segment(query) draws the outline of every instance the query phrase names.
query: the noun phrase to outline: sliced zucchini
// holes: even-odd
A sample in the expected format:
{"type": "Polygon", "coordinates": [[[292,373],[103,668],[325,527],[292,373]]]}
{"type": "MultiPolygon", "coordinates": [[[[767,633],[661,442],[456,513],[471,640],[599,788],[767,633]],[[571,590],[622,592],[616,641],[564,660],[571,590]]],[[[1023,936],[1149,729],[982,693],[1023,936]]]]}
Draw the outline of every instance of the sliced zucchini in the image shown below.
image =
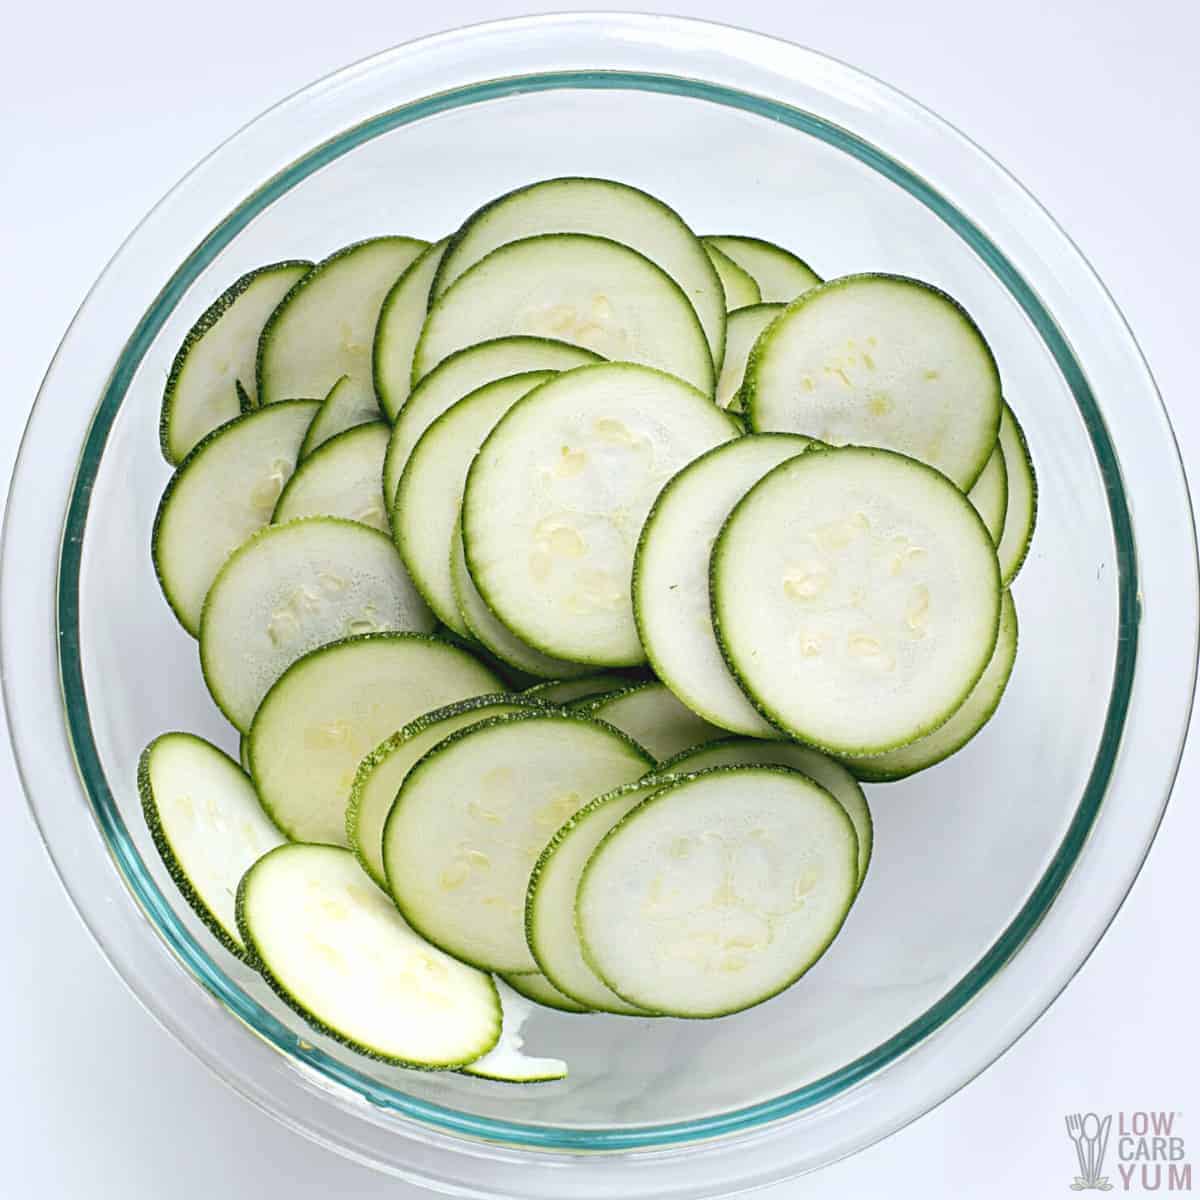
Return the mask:
{"type": "Polygon", "coordinates": [[[673,779],[653,774],[604,794],[587,803],[554,834],[533,867],[525,900],[525,926],[528,945],[543,974],[554,986],[575,1001],[591,1009],[622,1015],[648,1015],[645,1010],[629,1003],[612,991],[596,974],[584,958],[575,921],[575,900],[579,882],[589,858],[609,831],[635,807],[673,779]]]}
{"type": "Polygon", "coordinates": [[[785,305],[762,303],[735,310],[729,314],[727,325],[726,353],[717,387],[716,400],[720,407],[739,412],[742,404],[740,393],[750,353],[759,336],[784,309],[785,305]]]}
{"type": "Polygon", "coordinates": [[[622,675],[607,672],[588,675],[577,679],[553,680],[530,687],[522,694],[553,704],[563,705],[591,697],[610,694],[629,687],[629,679],[622,675]]]}
{"type": "Polygon", "coordinates": [[[713,725],[754,737],[778,736],[745,696],[723,659],[713,630],[709,594],[710,550],[723,524],[738,501],[764,474],[807,449],[811,441],[798,435],[772,434],[744,437],[719,446],[690,463],[663,488],[643,526],[633,567],[633,604],[639,636],[654,671],[687,708],[713,725]]]}
{"type": "Polygon", "coordinates": [[[718,235],[702,238],[706,247],[717,250],[731,259],[754,279],[759,288],[761,301],[787,303],[821,283],[821,278],[800,258],[779,246],[762,239],[743,236],[718,235]]]}
{"type": "Polygon", "coordinates": [[[323,260],[285,295],[263,328],[257,351],[258,403],[267,404],[295,396],[325,396],[342,376],[350,377],[340,402],[365,407],[375,400],[370,357],[376,324],[385,295],[404,270],[427,248],[428,243],[408,237],[377,237],[345,247],[323,260]]]}
{"type": "Polygon", "coordinates": [[[394,539],[414,583],[440,621],[465,637],[469,630],[459,611],[451,575],[451,546],[458,523],[467,473],[484,440],[498,422],[520,398],[555,375],[544,371],[510,376],[484,385],[453,405],[430,425],[410,454],[397,491],[392,526],[394,539]]]}
{"type": "Polygon", "coordinates": [[[383,834],[383,858],[392,895],[412,927],[461,960],[501,973],[537,970],[524,936],[524,899],[532,867],[552,834],[591,797],[644,775],[651,761],[637,745],[610,726],[559,711],[521,713],[492,719],[454,733],[429,752],[406,774],[383,834]]]}
{"type": "Polygon", "coordinates": [[[631,737],[658,761],[669,758],[686,749],[728,736],[727,731],[710,724],[680,702],[663,683],[653,681],[633,685],[615,693],[583,701],[578,706],[578,711],[611,724],[631,737]]]}
{"type": "Polygon", "coordinates": [[[929,285],[907,277],[863,274],[835,280],[805,294],[777,319],[753,347],[743,386],[743,404],[753,430],[803,433],[832,445],[852,444],[898,450],[939,469],[965,491],[975,483],[996,443],[1001,411],[1000,377],[992,353],[970,316],[953,299],[929,285]]]}
{"type": "Polygon", "coordinates": [[[1002,538],[1007,506],[1007,473],[1003,453],[998,442],[990,455],[983,471],[968,493],[968,497],[982,518],[995,545],[999,546],[1002,538]]]}
{"type": "Polygon", "coordinates": [[[632,362],[669,372],[711,396],[716,382],[713,360],[705,334],[687,295],[666,272],[632,248],[604,238],[572,234],[547,234],[508,243],[488,254],[455,280],[432,304],[414,359],[414,379],[420,379],[453,352],[486,339],[522,334],[556,338],[587,348],[606,358],[632,362]]]}
{"type": "Polygon", "coordinates": [[[512,990],[545,1007],[568,1013],[583,1013],[589,1011],[583,1006],[578,1004],[557,989],[541,973],[532,972],[521,974],[513,974],[502,977],[512,990]]]}
{"type": "Polygon", "coordinates": [[[367,634],[322,646],[292,664],[269,690],[255,714],[248,737],[249,764],[263,807],[291,840],[347,845],[347,810],[359,763],[389,735],[425,714],[473,696],[504,690],[501,680],[463,649],[428,634],[367,634]]]}
{"type": "Polygon", "coordinates": [[[497,675],[503,679],[508,687],[517,691],[521,691],[538,682],[538,678],[511,666],[494,655],[481,643],[472,637],[464,637],[438,622],[434,630],[436,635],[466,650],[486,665],[497,675]]]}
{"type": "Polygon", "coordinates": [[[845,810],[855,829],[858,849],[857,868],[859,887],[865,877],[873,849],[873,820],[862,788],[853,774],[843,764],[812,748],[791,742],[732,737],[691,749],[661,764],[656,770],[657,775],[694,773],[716,767],[746,765],[776,765],[799,771],[829,791],[845,810]]]}
{"type": "Polygon", "coordinates": [[[207,685],[219,708],[240,731],[247,731],[261,699],[286,669],[308,651],[351,635],[382,631],[429,632],[435,621],[410,582],[390,538],[364,525],[332,517],[309,518],[263,529],[230,555],[206,597],[199,630],[201,665],[207,685]]]}
{"type": "Polygon", "coordinates": [[[391,512],[402,473],[412,451],[429,426],[458,401],[486,384],[502,378],[534,370],[563,370],[600,361],[598,356],[587,350],[553,339],[521,336],[493,339],[465,349],[450,356],[418,383],[396,417],[384,469],[384,490],[391,512]]]}
{"type": "Polygon", "coordinates": [[[164,456],[172,465],[178,464],[213,430],[252,407],[256,348],[261,330],[283,295],[313,267],[308,261],[288,261],[269,265],[243,275],[211,304],[188,333],[173,362],[165,385],[160,422],[160,440],[164,456]]]}
{"type": "Polygon", "coordinates": [[[499,1082],[523,1084],[558,1080],[566,1077],[568,1073],[567,1065],[562,1059],[532,1056],[524,1053],[524,1040],[521,1029],[533,1012],[533,1006],[524,995],[497,977],[495,984],[501,1000],[503,1016],[501,1036],[494,1048],[462,1070],[464,1074],[499,1082]]]}
{"type": "Polygon", "coordinates": [[[1005,403],[1000,424],[999,444],[1004,456],[1008,485],[1007,504],[1003,535],[998,547],[1002,585],[1007,587],[1016,576],[1025,561],[1036,523],[1038,491],[1035,472],[1025,436],[1011,408],[1005,403]]]}
{"type": "Polygon", "coordinates": [[[1018,640],[1018,624],[1015,606],[1010,591],[1003,593],[999,634],[992,657],[985,671],[965,701],[947,721],[931,734],[900,749],[869,758],[846,760],[846,765],[860,779],[871,782],[882,782],[898,780],[941,762],[966,745],[991,718],[999,705],[1014,666],[1018,640]]]}
{"type": "Polygon", "coordinates": [[[300,452],[300,457],[304,458],[339,434],[366,423],[379,422],[381,411],[372,396],[364,399],[362,391],[356,388],[349,376],[342,376],[328,392],[309,428],[300,452]]]}
{"type": "Polygon", "coordinates": [[[1000,603],[999,572],[994,548],[983,522],[965,496],[942,473],[895,452],[856,447],[809,451],[771,471],[734,508],[713,550],[711,587],[714,623],[723,654],[746,692],[770,722],[793,737],[840,755],[862,756],[890,750],[922,737],[947,720],[975,685],[991,656],[998,630],[1000,603]]]}
{"type": "Polygon", "coordinates": [[[320,444],[314,452],[302,460],[280,496],[272,518],[274,525],[309,516],[333,516],[355,521],[387,533],[389,526],[384,507],[380,481],[390,430],[386,422],[376,420],[350,428],[320,444]]]}
{"type": "Polygon", "coordinates": [[[719,277],[700,242],[678,214],[655,197],[628,185],[605,179],[569,177],[548,180],[522,187],[490,202],[473,214],[454,237],[440,267],[433,294],[440,297],[466,271],[501,246],[542,234],[583,234],[612,239],[640,253],[664,271],[678,285],[696,311],[714,362],[720,364],[724,343],[725,302],[719,277]]]}
{"type": "Polygon", "coordinates": [[[166,733],[153,740],[142,753],[138,767],[138,785],[145,819],[164,865],[190,906],[226,948],[242,958],[246,950],[236,927],[235,892],[242,875],[261,856],[285,840],[262,810],[251,781],[226,754],[201,738],[185,733],[166,733]]]}
{"type": "Polygon", "coordinates": [[[444,239],[431,246],[405,270],[384,298],[375,332],[372,355],[374,390],[380,407],[391,422],[407,401],[411,388],[413,355],[428,311],[431,286],[450,239],[444,239]]]}
{"type": "Polygon", "coordinates": [[[182,626],[195,637],[198,633],[204,600],[213,581],[230,554],[270,521],[275,505],[296,464],[300,443],[319,403],[300,400],[246,413],[215,430],[194,447],[167,485],[156,513],[151,544],[154,566],[165,597],[182,626]]]}
{"type": "Polygon", "coordinates": [[[237,896],[238,925],[255,963],[271,988],[314,1029],[369,1057],[396,1065],[426,1069],[456,1069],[478,1060],[498,1043],[502,1025],[501,1004],[492,978],[435,949],[409,929],[386,895],[370,884],[349,852],[329,845],[283,845],[259,859],[243,878],[237,896]]]}
{"type": "Polygon", "coordinates": [[[464,496],[462,522],[465,555],[471,576],[489,608],[526,643],[551,656],[604,666],[624,666],[644,662],[630,600],[630,580],[637,535],[654,498],[666,480],[693,457],[739,434],[733,422],[702,395],[678,379],[628,362],[581,367],[560,374],[515,405],[492,431],[471,468],[464,496]]]}
{"type": "Polygon", "coordinates": [[[576,919],[585,957],[595,972],[625,1001],[665,1015],[708,1018],[746,1009],[782,991],[807,971],[833,941],[857,893],[857,846],[853,827],[843,808],[826,790],[794,770],[760,766],[719,768],[671,782],[623,818],[599,845],[584,869],[577,896],[576,919]]]}
{"type": "Polygon", "coordinates": [[[500,716],[537,706],[536,699],[498,692],[477,695],[426,713],[411,721],[382,741],[359,762],[349,792],[345,813],[346,838],[368,874],[383,888],[388,889],[382,856],[382,836],[385,823],[400,787],[410,769],[426,752],[453,732],[494,716],[500,716]]]}
{"type": "Polygon", "coordinates": [[[463,546],[460,522],[455,521],[452,541],[450,569],[455,598],[463,621],[473,638],[504,663],[531,676],[557,681],[588,674],[590,667],[546,655],[525,644],[502,623],[488,607],[479,593],[468,571],[463,546]]]}
{"type": "MultiPolygon", "coordinates": [[[[719,277],[724,295],[727,314],[739,308],[760,303],[762,299],[760,287],[751,275],[714,245],[705,244],[705,249],[711,262],[719,277]]],[[[725,357],[728,357],[728,317],[727,315],[725,357]]]]}

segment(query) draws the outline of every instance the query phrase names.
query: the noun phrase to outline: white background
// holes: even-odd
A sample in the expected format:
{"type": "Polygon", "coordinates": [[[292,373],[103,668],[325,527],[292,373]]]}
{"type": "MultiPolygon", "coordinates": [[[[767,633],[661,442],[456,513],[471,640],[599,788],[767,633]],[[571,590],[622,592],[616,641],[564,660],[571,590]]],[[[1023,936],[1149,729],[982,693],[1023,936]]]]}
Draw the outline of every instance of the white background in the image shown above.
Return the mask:
{"type": "MultiPolygon", "coordinates": [[[[962,0],[858,0],[854,3],[744,0],[663,6],[666,11],[739,23],[813,46],[886,79],[967,131],[1032,189],[1087,253],[1127,314],[1155,371],[1194,476],[1200,477],[1196,371],[1200,90],[1195,59],[1200,13],[1196,0],[1011,0],[987,6],[962,0]]],[[[89,285],[135,222],[197,158],[275,99],[346,63],[426,32],[528,10],[509,3],[274,0],[165,0],[19,4],[6,12],[0,98],[0,478],[8,474],[28,407],[56,343],[89,285]]],[[[154,1024],[111,973],[70,910],[37,841],[5,748],[0,748],[0,1005],[5,1085],[0,1093],[0,1196],[105,1200],[312,1198],[411,1200],[422,1193],[344,1162],[277,1126],[230,1093],[154,1024]]],[[[1196,937],[1199,761],[1191,753],[1146,869],[1107,938],[1054,1009],[997,1065],[934,1113],[855,1159],[763,1195],[782,1197],[1038,1198],[1064,1195],[1076,1163],[1061,1116],[1067,1110],[1181,1110],[1192,1156],[1200,1160],[1196,937]]]]}

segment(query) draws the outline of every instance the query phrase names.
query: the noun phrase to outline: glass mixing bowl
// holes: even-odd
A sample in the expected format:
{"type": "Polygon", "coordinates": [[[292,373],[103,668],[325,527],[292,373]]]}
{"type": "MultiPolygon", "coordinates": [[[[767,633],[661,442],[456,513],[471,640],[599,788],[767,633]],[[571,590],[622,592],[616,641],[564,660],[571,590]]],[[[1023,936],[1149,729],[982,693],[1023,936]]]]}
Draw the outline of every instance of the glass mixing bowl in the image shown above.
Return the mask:
{"type": "Polygon", "coordinates": [[[297,1130],[353,1158],[441,1189],[494,1197],[708,1197],[778,1180],[854,1152],[928,1110],[998,1057],[1053,1000],[1101,936],[1141,865],[1169,794],[1191,703],[1196,653],[1197,587],[1194,537],[1184,476],[1154,384],[1120,315],[1076,249],[1022,188],[961,135],[889,87],[815,53],[746,32],[683,20],[621,14],[519,19],[425,39],[344,70],[273,108],[205,160],[147,217],[102,275],[61,344],[30,419],[8,507],[2,589],[3,679],[24,784],[51,855],[83,919],[130,988],[167,1028],[240,1093],[297,1130]],[[989,338],[1032,447],[1041,483],[1040,521],[1031,556],[1015,586],[1021,621],[1021,655],[999,715],[962,755],[906,783],[873,788],[876,855],[862,895],[836,945],[796,988],[747,1013],[714,1022],[644,1021],[538,1012],[527,1032],[531,1047],[569,1059],[569,1081],[521,1088],[374,1065],[311,1032],[203,930],[164,874],[141,818],[134,771],[142,745],[165,728],[188,728],[235,749],[202,684],[195,648],[161,598],[148,555],[152,515],[168,473],[158,451],[157,412],[168,365],[185,331],[223,285],[262,261],[322,254],[376,232],[443,236],[482,200],[528,180],[573,173],[625,179],[667,199],[701,232],[751,232],[796,248],[825,276],[872,269],[908,273],[939,284],[967,305],[989,338]]]}

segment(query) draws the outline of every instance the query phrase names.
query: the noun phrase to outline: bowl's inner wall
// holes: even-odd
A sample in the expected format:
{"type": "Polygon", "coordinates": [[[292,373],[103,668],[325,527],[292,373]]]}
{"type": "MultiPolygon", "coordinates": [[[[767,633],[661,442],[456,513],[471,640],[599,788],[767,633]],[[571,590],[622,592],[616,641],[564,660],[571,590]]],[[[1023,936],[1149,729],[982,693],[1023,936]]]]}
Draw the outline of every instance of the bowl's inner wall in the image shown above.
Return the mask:
{"type": "Polygon", "coordinates": [[[1006,930],[1054,856],[1085,788],[1099,745],[1113,673],[1118,611],[1113,535],[1097,459],[1074,398],[1024,311],[958,233],[913,196],[840,148],[790,126],[704,100],[639,91],[562,89],[470,104],[392,130],[349,151],[293,186],[232,239],[170,314],[131,382],[96,474],[83,547],[80,583],[80,645],[92,732],[104,773],[142,868],[213,961],[217,987],[235,986],[305,1039],[376,1084],[478,1116],[562,1127],[623,1127],[681,1121],[751,1105],[824,1079],[871,1052],[935,1006],[1006,930]],[[971,311],[997,353],[1008,397],[1024,423],[1040,474],[1040,521],[1033,552],[1015,588],[1021,627],[1021,654],[1005,700],[987,732],[954,760],[906,783],[869,788],[876,825],[876,856],[861,896],[838,942],[808,976],[784,995],[745,1014],[714,1022],[645,1021],[539,1013],[526,1031],[531,1050],[568,1058],[572,1075],[562,1084],[510,1089],[448,1074],[427,1075],[380,1067],[315,1036],[196,923],[162,870],[141,818],[134,773],[141,747],[164,729],[195,730],[236,754],[236,737],[216,711],[201,680],[195,644],[176,624],[158,590],[148,551],[153,514],[169,472],[158,452],[157,419],[163,381],[181,337],[209,301],[240,273],[264,262],[295,256],[318,258],[348,242],[380,232],[442,237],[480,202],[530,180],[561,174],[605,175],[641,186],[672,203],[698,232],[746,232],[789,245],[827,277],[868,269],[912,274],[944,287],[971,311]]]}

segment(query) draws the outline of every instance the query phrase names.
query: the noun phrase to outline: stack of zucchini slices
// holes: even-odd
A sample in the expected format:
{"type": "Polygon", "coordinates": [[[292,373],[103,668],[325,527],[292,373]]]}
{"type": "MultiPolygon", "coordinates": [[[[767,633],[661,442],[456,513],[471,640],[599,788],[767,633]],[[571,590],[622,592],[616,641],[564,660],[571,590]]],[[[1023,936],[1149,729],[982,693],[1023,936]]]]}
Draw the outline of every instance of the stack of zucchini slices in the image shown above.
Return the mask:
{"type": "Polygon", "coordinates": [[[1032,537],[1037,496],[1030,456],[984,336],[959,304],[927,282],[882,273],[822,280],[797,256],[758,237],[696,235],[666,204],[622,182],[566,177],[525,186],[480,208],[450,238],[372,237],[314,262],[282,261],[239,278],[200,317],[178,353],[164,392],[159,440],[173,472],[156,513],[151,552],[166,601],[197,647],[211,697],[240,737],[240,763],[192,734],[164,733],[143,752],[138,780],[151,833],[173,879],[224,949],[246,960],[317,1031],[387,1063],[517,1083],[562,1079],[565,1063],[523,1053],[521,1023],[534,1008],[640,1017],[720,1017],[766,1000],[803,976],[837,936],[868,872],[873,826],[861,783],[902,779],[946,759],[978,733],[998,706],[1016,659],[1017,617],[1010,589],[1032,537]]]}

